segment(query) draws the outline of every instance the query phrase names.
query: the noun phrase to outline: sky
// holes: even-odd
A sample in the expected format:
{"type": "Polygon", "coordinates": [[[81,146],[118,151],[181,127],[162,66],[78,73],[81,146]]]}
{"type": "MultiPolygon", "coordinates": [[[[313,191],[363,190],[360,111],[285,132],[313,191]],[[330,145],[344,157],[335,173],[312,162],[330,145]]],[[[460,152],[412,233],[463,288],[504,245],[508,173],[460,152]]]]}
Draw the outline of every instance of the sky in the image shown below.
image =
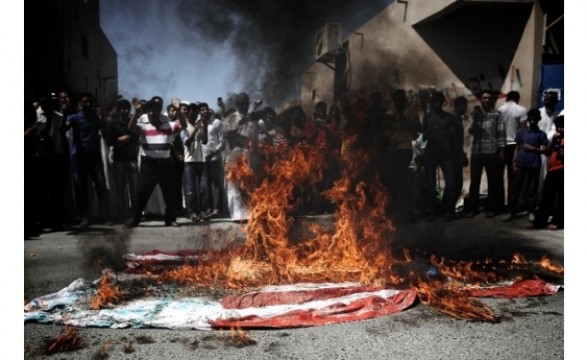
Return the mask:
{"type": "Polygon", "coordinates": [[[253,99],[263,99],[265,105],[275,106],[286,100],[297,100],[300,95],[299,81],[302,73],[313,63],[314,39],[317,31],[330,21],[342,24],[343,39],[389,5],[394,0],[254,0],[152,0],[148,1],[130,0],[100,0],[101,27],[118,54],[118,79],[119,93],[126,98],[138,97],[147,99],[155,95],[162,96],[166,101],[175,96],[190,102],[203,101],[214,107],[219,96],[230,102],[231,96],[244,91],[253,99]]]}

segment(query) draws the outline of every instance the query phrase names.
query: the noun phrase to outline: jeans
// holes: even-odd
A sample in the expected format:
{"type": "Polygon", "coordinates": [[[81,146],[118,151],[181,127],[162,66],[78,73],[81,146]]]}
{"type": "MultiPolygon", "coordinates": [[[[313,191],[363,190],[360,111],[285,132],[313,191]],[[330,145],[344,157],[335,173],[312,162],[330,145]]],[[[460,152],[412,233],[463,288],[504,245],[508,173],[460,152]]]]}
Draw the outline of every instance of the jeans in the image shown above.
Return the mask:
{"type": "Polygon", "coordinates": [[[210,161],[206,162],[206,167],[208,178],[208,195],[209,200],[207,204],[208,208],[221,212],[223,208],[224,196],[224,169],[223,164],[221,159],[210,161]]]}
{"type": "Polygon", "coordinates": [[[72,156],[72,169],[76,192],[76,199],[79,211],[79,215],[83,218],[89,218],[90,193],[89,182],[90,178],[96,191],[99,204],[99,216],[105,218],[109,218],[109,201],[103,164],[100,152],[94,153],[82,153],[72,156]]]}
{"type": "Polygon", "coordinates": [[[206,176],[206,164],[203,162],[184,162],[184,177],[186,209],[188,214],[200,214],[207,209],[208,203],[208,188],[206,176]]]}

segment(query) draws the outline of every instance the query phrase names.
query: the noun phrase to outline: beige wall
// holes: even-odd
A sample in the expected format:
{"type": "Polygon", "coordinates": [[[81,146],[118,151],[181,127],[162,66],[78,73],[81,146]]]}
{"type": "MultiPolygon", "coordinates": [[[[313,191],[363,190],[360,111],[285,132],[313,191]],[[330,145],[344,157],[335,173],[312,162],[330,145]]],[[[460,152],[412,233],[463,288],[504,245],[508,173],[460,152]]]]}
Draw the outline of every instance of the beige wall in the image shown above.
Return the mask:
{"type": "MultiPolygon", "coordinates": [[[[360,28],[353,31],[347,39],[350,58],[349,79],[348,77],[349,95],[363,95],[368,96],[373,92],[383,92],[389,107],[391,92],[400,87],[415,95],[418,90],[433,87],[444,92],[449,100],[444,110],[452,111],[452,100],[458,96],[463,95],[469,99],[469,110],[479,103],[473,94],[443,61],[414,28],[414,24],[439,17],[466,3],[477,2],[468,0],[409,0],[407,5],[396,1],[360,28]]],[[[496,106],[502,105],[506,92],[517,89],[521,95],[520,104],[529,108],[536,106],[539,77],[539,68],[542,51],[542,33],[544,17],[537,0],[521,0],[517,2],[534,4],[511,63],[507,68],[507,74],[500,89],[501,95],[496,106]]],[[[322,63],[314,63],[303,76],[301,90],[301,104],[307,114],[311,114],[317,101],[324,101],[331,105],[334,101],[334,71],[322,63]]],[[[465,143],[465,152],[470,153],[470,137],[466,132],[465,143]]],[[[468,34],[463,34],[464,41],[480,41],[468,34]]],[[[468,166],[464,171],[465,180],[464,189],[468,189],[468,166]]],[[[468,66],[466,53],[462,55],[463,66],[468,66]]],[[[486,180],[483,179],[481,192],[486,191],[486,180]]],[[[505,0],[504,2],[516,2],[516,0],[505,0]]],[[[495,40],[499,45],[499,38],[495,40]]]]}
{"type": "MultiPolygon", "coordinates": [[[[466,3],[484,1],[458,0],[409,0],[407,5],[396,1],[360,28],[355,30],[345,41],[349,43],[350,67],[348,79],[350,94],[363,94],[368,95],[373,92],[383,92],[388,99],[393,89],[400,88],[415,92],[420,89],[431,87],[442,90],[451,100],[460,95],[468,96],[472,107],[478,104],[471,92],[415,30],[413,24],[438,16],[466,3]]],[[[522,105],[529,107],[536,103],[542,40],[543,16],[539,6],[534,6],[511,64],[507,68],[506,80],[501,88],[502,97],[512,89],[520,92],[522,105]]],[[[314,63],[303,76],[301,90],[301,103],[306,111],[313,109],[314,104],[319,101],[333,102],[334,71],[322,63],[314,63]]],[[[537,3],[538,1],[519,0],[524,3],[537,3]]],[[[465,41],[478,41],[468,37],[464,34],[465,41]]],[[[463,57],[463,65],[467,62],[466,53],[463,57]]],[[[498,104],[504,101],[501,97],[498,104]]]]}

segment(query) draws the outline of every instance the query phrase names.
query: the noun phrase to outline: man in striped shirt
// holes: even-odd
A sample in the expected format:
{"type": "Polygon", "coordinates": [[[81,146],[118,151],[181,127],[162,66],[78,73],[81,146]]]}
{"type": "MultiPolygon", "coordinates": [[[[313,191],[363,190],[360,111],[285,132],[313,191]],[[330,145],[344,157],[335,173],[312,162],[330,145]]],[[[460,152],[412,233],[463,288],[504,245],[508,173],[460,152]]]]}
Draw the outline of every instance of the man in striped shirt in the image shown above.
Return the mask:
{"type": "MultiPolygon", "coordinates": [[[[175,183],[173,167],[171,160],[171,144],[176,134],[188,126],[186,118],[183,114],[178,114],[178,120],[173,121],[161,113],[163,107],[162,98],[155,96],[143,106],[137,98],[133,99],[133,105],[135,109],[135,114],[129,124],[129,129],[138,132],[141,146],[141,160],[138,184],[136,197],[137,201],[133,205],[132,216],[125,224],[130,227],[136,227],[140,223],[142,214],[155,187],[159,184],[163,193],[166,205],[164,217],[166,226],[178,226],[176,219],[176,202],[180,199],[176,198],[174,189],[175,183]]],[[[172,98],[172,104],[175,109],[179,108],[180,102],[178,98],[172,98]]]]}

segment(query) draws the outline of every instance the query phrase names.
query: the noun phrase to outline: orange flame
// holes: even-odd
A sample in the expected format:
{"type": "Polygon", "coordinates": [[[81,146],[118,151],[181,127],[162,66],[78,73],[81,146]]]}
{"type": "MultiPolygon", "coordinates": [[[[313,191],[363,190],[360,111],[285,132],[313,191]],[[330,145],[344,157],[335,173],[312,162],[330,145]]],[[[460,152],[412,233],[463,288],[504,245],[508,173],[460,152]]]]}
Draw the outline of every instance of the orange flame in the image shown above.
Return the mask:
{"type": "MultiPolygon", "coordinates": [[[[430,261],[446,279],[451,280],[446,282],[425,278],[411,267],[413,261],[408,251],[404,251],[404,260],[394,259],[391,252],[395,228],[385,211],[388,197],[372,164],[372,142],[363,128],[369,123],[366,117],[367,103],[360,100],[353,109],[346,136],[343,140],[343,150],[338,158],[344,171],[332,188],[320,194],[336,206],[334,230],[328,231],[315,224],[310,226],[301,238],[294,240],[290,235],[294,220],[291,214],[298,206],[296,195],[314,187],[322,179],[326,158],[324,149],[301,143],[290,149],[263,147],[261,154],[263,160],[261,169],[253,171],[246,156],[242,156],[228,166],[226,178],[239,184],[247,199],[250,211],[248,222],[242,227],[247,239],[243,246],[229,250],[205,253],[196,266],[188,264],[164,272],[160,279],[215,288],[242,289],[270,284],[289,284],[299,282],[336,282],[349,281],[381,285],[406,285],[417,288],[423,303],[438,307],[441,311],[458,318],[497,322],[497,317],[488,306],[468,298],[456,289],[466,283],[486,283],[499,280],[495,272],[485,270],[492,262],[489,258],[477,263],[448,261],[433,256],[430,261]],[[403,277],[392,270],[398,264],[409,270],[403,277]],[[474,265],[486,264],[481,271],[475,270],[474,265]]],[[[543,258],[541,263],[545,268],[563,271],[543,258]]],[[[510,264],[526,262],[520,254],[516,254],[510,264]]]]}
{"type": "Polygon", "coordinates": [[[82,339],[78,335],[74,327],[68,326],[65,332],[63,332],[59,335],[56,338],[50,345],[47,349],[47,354],[51,354],[59,352],[70,351],[77,350],[83,348],[85,345],[82,339]]]}
{"type": "Polygon", "coordinates": [[[91,305],[91,309],[98,310],[103,308],[109,304],[118,302],[121,299],[122,295],[118,287],[115,283],[114,274],[110,271],[104,271],[100,279],[100,282],[95,295],[92,300],[91,305]]]}

